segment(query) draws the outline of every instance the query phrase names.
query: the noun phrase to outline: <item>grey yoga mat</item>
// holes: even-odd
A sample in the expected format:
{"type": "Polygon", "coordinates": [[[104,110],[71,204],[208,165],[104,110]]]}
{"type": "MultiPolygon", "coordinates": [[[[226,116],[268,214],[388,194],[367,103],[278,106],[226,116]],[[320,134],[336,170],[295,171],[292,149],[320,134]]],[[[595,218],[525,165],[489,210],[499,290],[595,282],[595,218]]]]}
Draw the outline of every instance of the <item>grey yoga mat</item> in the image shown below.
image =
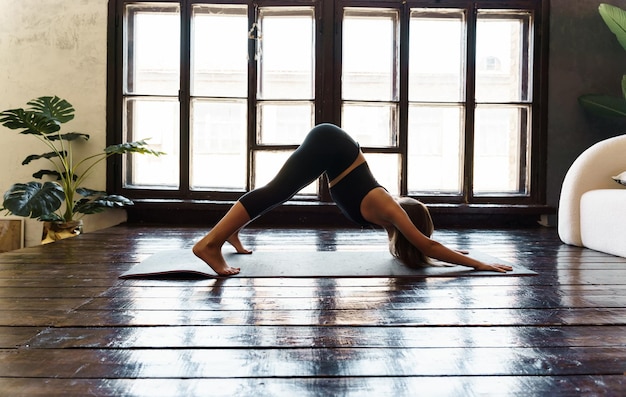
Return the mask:
{"type": "MultiPolygon", "coordinates": [[[[230,267],[241,267],[241,272],[233,277],[256,278],[283,277],[304,277],[308,278],[325,277],[407,277],[412,278],[476,276],[512,276],[535,275],[538,274],[520,265],[507,263],[496,258],[480,252],[468,253],[474,258],[485,262],[508,264],[513,266],[513,271],[505,273],[478,271],[462,266],[447,265],[435,262],[436,266],[414,269],[409,268],[394,258],[386,251],[257,251],[249,255],[225,252],[224,256],[230,267]]],[[[157,252],[122,274],[119,278],[167,278],[167,275],[192,275],[208,277],[219,277],[212,269],[194,255],[189,248],[157,252]]]]}

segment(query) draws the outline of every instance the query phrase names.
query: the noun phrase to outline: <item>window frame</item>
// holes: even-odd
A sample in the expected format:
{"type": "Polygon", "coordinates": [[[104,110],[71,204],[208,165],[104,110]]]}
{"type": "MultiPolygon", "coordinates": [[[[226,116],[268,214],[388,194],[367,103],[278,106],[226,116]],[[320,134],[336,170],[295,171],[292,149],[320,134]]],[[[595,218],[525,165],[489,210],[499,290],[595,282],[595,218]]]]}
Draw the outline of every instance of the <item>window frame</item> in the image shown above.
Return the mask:
{"type": "MultiPolygon", "coordinates": [[[[315,123],[326,122],[341,123],[341,39],[341,22],[344,7],[395,8],[400,14],[399,38],[402,43],[408,40],[409,17],[411,8],[467,8],[467,41],[476,39],[476,9],[523,9],[533,11],[534,21],[531,38],[534,42],[531,65],[533,80],[529,87],[532,91],[530,126],[531,144],[529,155],[530,167],[527,195],[474,196],[469,182],[473,177],[474,111],[466,112],[464,137],[465,155],[463,167],[462,195],[434,195],[412,196],[430,204],[458,205],[545,206],[546,131],[547,109],[547,20],[549,8],[547,0],[405,0],[261,0],[255,1],[151,0],[144,3],[180,3],[181,19],[189,21],[193,4],[247,4],[249,20],[254,20],[257,7],[270,6],[315,6],[315,54],[333,54],[333,60],[324,62],[323,56],[315,56],[315,123]]],[[[190,76],[190,23],[181,23],[181,84],[179,93],[181,162],[178,190],[131,188],[123,188],[122,161],[119,155],[108,158],[107,189],[139,201],[172,200],[191,203],[203,201],[232,202],[246,191],[224,191],[192,190],[190,186],[190,153],[190,111],[191,97],[189,88],[190,76]]],[[[140,0],[110,0],[109,5],[107,119],[107,144],[122,142],[123,68],[119,67],[124,61],[123,9],[126,4],[145,2],[140,0]]],[[[400,194],[407,194],[407,181],[408,89],[408,45],[399,45],[399,111],[398,143],[396,147],[362,147],[365,153],[398,153],[400,157],[400,194]]],[[[298,145],[256,145],[257,73],[253,56],[248,65],[248,173],[246,190],[251,187],[254,165],[252,157],[255,150],[295,149],[298,145]]],[[[467,45],[466,92],[474,92],[476,71],[475,46],[467,45]]],[[[318,197],[304,197],[295,199],[316,202],[331,202],[326,183],[320,183],[318,197]]],[[[476,109],[477,103],[471,95],[465,95],[465,109],[476,109]]],[[[250,39],[248,45],[249,54],[254,54],[255,41],[250,39]]]]}

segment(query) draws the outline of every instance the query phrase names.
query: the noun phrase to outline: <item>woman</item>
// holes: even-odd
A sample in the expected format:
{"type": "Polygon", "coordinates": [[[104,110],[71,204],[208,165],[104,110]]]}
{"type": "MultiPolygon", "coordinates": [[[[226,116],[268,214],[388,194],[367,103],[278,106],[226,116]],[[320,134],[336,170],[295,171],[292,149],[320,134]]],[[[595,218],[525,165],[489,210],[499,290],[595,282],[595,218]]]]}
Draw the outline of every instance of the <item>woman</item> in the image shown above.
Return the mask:
{"type": "Polygon", "coordinates": [[[358,144],[343,130],[333,124],[321,124],[312,129],[298,149],[291,155],[273,180],[263,187],[251,191],[242,196],[208,234],[193,246],[193,253],[205,262],[219,275],[227,276],[239,273],[240,269],[231,267],[226,262],[221,251],[224,242],[228,241],[238,253],[247,254],[252,253],[244,248],[238,237],[239,231],[248,223],[286,201],[325,172],[328,177],[331,196],[343,213],[350,219],[364,226],[375,225],[383,227],[388,232],[391,253],[409,267],[425,266],[431,258],[480,270],[503,272],[512,270],[511,266],[483,263],[448,248],[429,238],[433,231],[433,224],[427,208],[419,201],[409,198],[394,199],[373,177],[358,144]]]}

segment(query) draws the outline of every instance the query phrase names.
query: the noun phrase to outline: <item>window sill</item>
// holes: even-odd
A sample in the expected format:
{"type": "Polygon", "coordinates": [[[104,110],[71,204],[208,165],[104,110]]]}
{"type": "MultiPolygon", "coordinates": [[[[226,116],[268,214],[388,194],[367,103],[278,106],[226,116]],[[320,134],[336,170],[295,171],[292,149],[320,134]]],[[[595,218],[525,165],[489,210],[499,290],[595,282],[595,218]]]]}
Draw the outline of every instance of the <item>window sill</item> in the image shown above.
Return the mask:
{"type": "MultiPolygon", "coordinates": [[[[428,204],[434,222],[437,227],[489,228],[494,227],[537,227],[541,216],[556,214],[555,208],[545,205],[478,204],[439,204],[428,204]]],[[[126,207],[129,223],[136,223],[206,225],[213,225],[222,217],[234,202],[226,201],[163,199],[136,199],[133,206],[126,207]]],[[[333,203],[301,201],[290,201],[255,220],[254,225],[285,227],[340,227],[345,228],[360,227],[344,217],[333,203]]]]}

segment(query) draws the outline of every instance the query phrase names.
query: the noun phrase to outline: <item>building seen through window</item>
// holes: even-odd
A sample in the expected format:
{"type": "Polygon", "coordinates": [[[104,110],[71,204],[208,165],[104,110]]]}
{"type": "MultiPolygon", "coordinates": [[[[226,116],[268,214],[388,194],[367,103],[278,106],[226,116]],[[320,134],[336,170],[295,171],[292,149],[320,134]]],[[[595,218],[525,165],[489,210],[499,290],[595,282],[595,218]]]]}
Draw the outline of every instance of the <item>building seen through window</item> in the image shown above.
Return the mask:
{"type": "MultiPolygon", "coordinates": [[[[128,192],[161,191],[178,192],[182,199],[191,192],[240,193],[267,183],[316,122],[335,122],[351,134],[360,144],[376,177],[392,194],[407,194],[421,198],[444,197],[470,202],[481,197],[532,197],[533,135],[537,135],[537,63],[534,37],[538,1],[527,1],[527,8],[469,9],[430,7],[398,2],[397,7],[364,7],[361,3],[335,2],[335,13],[322,13],[320,2],[273,5],[270,0],[257,7],[245,4],[122,2],[122,69],[117,99],[121,129],[127,140],[149,138],[151,146],[168,154],[162,157],[138,156],[126,158],[121,169],[121,189],[128,192]],[[326,36],[320,25],[337,29],[326,36]],[[335,21],[320,20],[332,14],[335,21]]],[[[315,199],[324,189],[316,182],[303,190],[302,195],[315,199]]]]}

